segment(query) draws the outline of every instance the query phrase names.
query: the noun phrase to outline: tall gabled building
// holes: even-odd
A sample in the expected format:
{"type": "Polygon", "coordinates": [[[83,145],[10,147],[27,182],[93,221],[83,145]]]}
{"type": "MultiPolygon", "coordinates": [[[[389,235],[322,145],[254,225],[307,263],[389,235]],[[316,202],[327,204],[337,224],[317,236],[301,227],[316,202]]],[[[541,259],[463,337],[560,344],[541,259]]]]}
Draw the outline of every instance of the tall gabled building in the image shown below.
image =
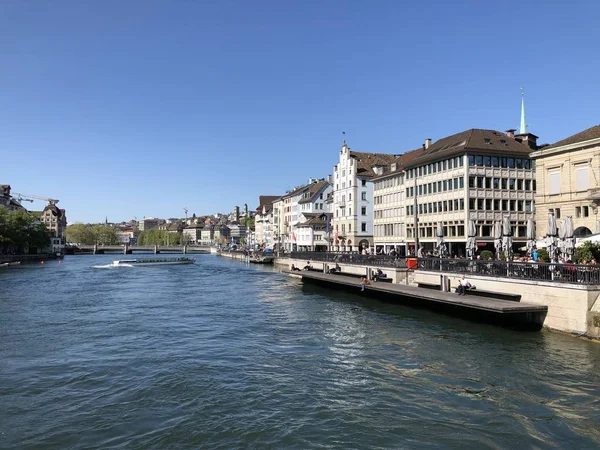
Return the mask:
{"type": "Polygon", "coordinates": [[[383,169],[389,166],[396,160],[396,156],[391,154],[369,153],[352,151],[344,141],[339,156],[339,162],[334,166],[333,175],[334,194],[333,207],[333,250],[358,251],[371,247],[373,243],[373,178],[384,173],[383,169]]]}

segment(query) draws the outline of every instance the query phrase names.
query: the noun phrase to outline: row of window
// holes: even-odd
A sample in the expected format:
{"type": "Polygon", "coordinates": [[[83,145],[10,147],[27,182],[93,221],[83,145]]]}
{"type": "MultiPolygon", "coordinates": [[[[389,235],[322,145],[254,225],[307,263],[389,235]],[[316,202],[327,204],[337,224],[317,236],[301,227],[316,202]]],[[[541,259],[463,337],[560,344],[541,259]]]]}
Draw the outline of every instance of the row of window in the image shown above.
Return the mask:
{"type": "Polygon", "coordinates": [[[525,169],[529,170],[534,168],[534,162],[527,158],[502,157],[496,156],[468,155],[469,167],[484,167],[525,169]]]}
{"type": "Polygon", "coordinates": [[[396,175],[398,176],[391,177],[384,180],[378,181],[374,183],[374,189],[377,190],[398,186],[403,184],[402,183],[401,175],[396,175]]]}
{"type": "MultiPolygon", "coordinates": [[[[361,206],[361,216],[366,216],[367,214],[367,207],[363,206],[362,208],[361,206]]],[[[335,217],[343,217],[347,215],[341,214],[339,209],[336,209],[335,213],[335,217]]],[[[352,208],[348,208],[348,212],[347,216],[352,216],[352,208]]]]}
{"type": "Polygon", "coordinates": [[[402,223],[395,223],[391,224],[374,225],[374,236],[377,237],[400,236],[404,236],[406,231],[406,226],[402,223]]]}
{"type": "Polygon", "coordinates": [[[512,211],[529,213],[533,212],[534,204],[533,200],[510,200],[488,199],[469,199],[469,209],[476,211],[512,211]]]}
{"type": "MultiPolygon", "coordinates": [[[[361,232],[366,232],[367,230],[367,223],[365,222],[361,222],[361,232]]],[[[341,233],[342,235],[346,233],[346,229],[345,224],[341,224],[341,233]]],[[[352,224],[348,224],[348,233],[352,233],[352,224]]],[[[335,230],[338,234],[340,231],[340,227],[337,225],[335,225],[335,230]]]]}
{"type": "Polygon", "coordinates": [[[374,204],[377,205],[381,204],[392,203],[403,202],[404,200],[404,192],[396,192],[394,193],[393,193],[377,196],[374,197],[374,204]]]}
{"type": "Polygon", "coordinates": [[[463,156],[456,156],[458,157],[450,158],[445,160],[432,163],[410,169],[406,172],[407,174],[407,179],[411,179],[417,176],[423,176],[428,175],[447,170],[457,169],[455,168],[463,167],[463,156]]]}
{"type": "Polygon", "coordinates": [[[486,177],[480,176],[469,176],[469,188],[513,190],[526,191],[536,191],[536,181],[528,179],[514,178],[486,177]]]}
{"type": "MultiPolygon", "coordinates": [[[[418,205],[418,214],[431,214],[452,211],[463,211],[465,206],[464,199],[453,199],[455,200],[440,201],[436,202],[424,203],[418,205]]],[[[407,206],[407,215],[412,216],[414,213],[415,208],[413,204],[412,206],[407,206]]]]}
{"type": "MultiPolygon", "coordinates": [[[[417,186],[417,191],[418,195],[426,195],[440,192],[444,192],[456,190],[464,188],[464,177],[458,177],[452,179],[423,184],[417,186]]],[[[410,187],[406,189],[406,198],[414,197],[415,187],[410,187]]]]}
{"type": "Polygon", "coordinates": [[[404,215],[405,208],[403,207],[400,207],[396,208],[391,208],[382,210],[378,210],[374,211],[374,219],[382,219],[398,217],[403,217],[404,215]]]}
{"type": "MultiPolygon", "coordinates": [[[[576,192],[588,191],[590,185],[589,180],[590,178],[589,163],[584,164],[578,164],[574,166],[574,172],[572,176],[574,178],[575,184],[574,188],[576,192]]],[[[561,193],[561,172],[560,168],[548,170],[548,185],[547,191],[549,195],[557,195],[561,193]]]]}
{"type": "MultiPolygon", "coordinates": [[[[362,191],[361,194],[361,200],[366,201],[367,199],[367,193],[366,191],[362,191]]],[[[341,200],[344,204],[345,200],[346,202],[346,198],[345,194],[343,195],[341,195],[341,200]]],[[[348,201],[352,201],[352,193],[349,193],[348,196],[348,201]]],[[[341,207],[345,207],[343,204],[341,207]]]]}
{"type": "MultiPolygon", "coordinates": [[[[324,203],[314,203],[314,209],[317,210],[324,210],[324,203]]],[[[307,210],[311,210],[311,204],[309,203],[304,203],[306,204],[302,204],[301,209],[303,211],[307,210]]]]}
{"type": "MultiPolygon", "coordinates": [[[[362,180],[358,180],[361,182],[361,186],[364,187],[367,185],[367,180],[365,179],[360,179],[362,180]]],[[[352,186],[352,181],[351,179],[348,183],[348,188],[351,188],[352,186]]],[[[342,182],[342,189],[345,189],[346,187],[346,186],[345,182],[342,182]]],[[[336,192],[339,188],[339,184],[336,183],[335,188],[336,192]]]]}

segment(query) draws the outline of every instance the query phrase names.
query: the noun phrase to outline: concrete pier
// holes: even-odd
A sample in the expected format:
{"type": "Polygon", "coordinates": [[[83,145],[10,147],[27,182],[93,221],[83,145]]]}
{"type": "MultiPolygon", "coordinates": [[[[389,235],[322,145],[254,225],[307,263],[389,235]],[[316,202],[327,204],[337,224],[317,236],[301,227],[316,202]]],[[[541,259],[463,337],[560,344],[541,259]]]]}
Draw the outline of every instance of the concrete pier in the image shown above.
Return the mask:
{"type": "Polygon", "coordinates": [[[359,278],[350,276],[325,274],[312,271],[295,271],[283,270],[291,276],[300,278],[305,282],[350,290],[357,294],[405,303],[422,307],[440,307],[446,311],[453,310],[453,314],[483,322],[492,322],[515,327],[529,329],[541,329],[548,310],[547,306],[524,302],[519,302],[482,297],[475,295],[460,296],[453,293],[439,291],[394,283],[375,282],[365,287],[365,291],[361,291],[359,278]]]}

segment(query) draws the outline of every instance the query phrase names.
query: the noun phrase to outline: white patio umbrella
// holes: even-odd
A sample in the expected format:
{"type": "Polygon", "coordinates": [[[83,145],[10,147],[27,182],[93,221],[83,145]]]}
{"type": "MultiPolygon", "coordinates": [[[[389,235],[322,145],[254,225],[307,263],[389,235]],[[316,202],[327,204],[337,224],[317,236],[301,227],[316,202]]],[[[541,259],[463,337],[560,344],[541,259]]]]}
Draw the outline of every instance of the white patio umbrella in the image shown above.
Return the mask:
{"type": "Polygon", "coordinates": [[[504,216],[502,223],[502,248],[504,252],[506,260],[508,260],[512,253],[512,230],[509,218],[504,216]]]}
{"type": "Polygon", "coordinates": [[[551,262],[556,262],[557,250],[557,238],[558,232],[555,217],[553,213],[549,213],[548,220],[546,238],[548,252],[551,262]]]}
{"type": "Polygon", "coordinates": [[[496,258],[498,259],[499,255],[502,250],[502,224],[499,220],[494,223],[494,245],[496,252],[496,258]]]}
{"type": "Polygon", "coordinates": [[[574,225],[573,221],[572,216],[568,216],[566,220],[565,229],[565,242],[564,247],[565,255],[565,259],[569,260],[573,258],[575,248],[574,225]]]}
{"type": "Polygon", "coordinates": [[[470,219],[468,224],[466,248],[467,256],[470,259],[475,259],[477,248],[476,235],[477,237],[477,229],[474,219],[470,219]]]}
{"type": "Polygon", "coordinates": [[[565,254],[565,246],[566,226],[566,222],[567,221],[563,220],[557,224],[558,226],[558,234],[557,251],[558,255],[562,255],[564,258],[565,254]]]}
{"type": "Polygon", "coordinates": [[[438,222],[437,226],[436,235],[436,240],[438,256],[441,258],[447,258],[447,250],[446,245],[444,239],[444,228],[442,223],[438,222]]]}
{"type": "Polygon", "coordinates": [[[527,254],[530,255],[532,254],[533,250],[536,246],[536,234],[535,223],[533,219],[534,218],[529,218],[527,222],[527,233],[526,237],[527,239],[527,254]]]}

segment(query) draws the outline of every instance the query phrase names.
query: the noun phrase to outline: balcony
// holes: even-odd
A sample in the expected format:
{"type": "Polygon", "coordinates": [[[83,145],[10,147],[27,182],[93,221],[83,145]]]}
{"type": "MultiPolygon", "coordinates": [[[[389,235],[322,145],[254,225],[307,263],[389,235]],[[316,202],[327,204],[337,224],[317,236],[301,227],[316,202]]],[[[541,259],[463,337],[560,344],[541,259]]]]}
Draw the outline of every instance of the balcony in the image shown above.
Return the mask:
{"type": "Polygon", "coordinates": [[[587,198],[590,200],[595,201],[600,201],[600,188],[593,188],[588,190],[587,198]]]}

